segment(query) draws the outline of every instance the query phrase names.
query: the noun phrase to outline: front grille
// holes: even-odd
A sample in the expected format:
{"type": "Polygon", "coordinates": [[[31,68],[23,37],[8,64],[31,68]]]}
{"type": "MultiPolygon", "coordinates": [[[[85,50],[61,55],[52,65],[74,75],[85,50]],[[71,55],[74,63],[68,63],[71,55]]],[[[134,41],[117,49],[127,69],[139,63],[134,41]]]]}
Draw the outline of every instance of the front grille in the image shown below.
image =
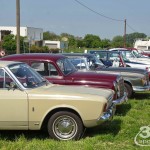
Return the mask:
{"type": "Polygon", "coordinates": [[[124,80],[125,79],[121,78],[120,79],[118,82],[118,93],[119,91],[118,98],[119,98],[123,96],[125,91],[124,80]]]}
{"type": "Polygon", "coordinates": [[[149,85],[149,73],[147,71],[146,75],[147,85],[149,85]]]}
{"type": "Polygon", "coordinates": [[[108,103],[106,109],[107,109],[112,105],[113,101],[114,94],[111,94],[108,98],[108,103]]]}

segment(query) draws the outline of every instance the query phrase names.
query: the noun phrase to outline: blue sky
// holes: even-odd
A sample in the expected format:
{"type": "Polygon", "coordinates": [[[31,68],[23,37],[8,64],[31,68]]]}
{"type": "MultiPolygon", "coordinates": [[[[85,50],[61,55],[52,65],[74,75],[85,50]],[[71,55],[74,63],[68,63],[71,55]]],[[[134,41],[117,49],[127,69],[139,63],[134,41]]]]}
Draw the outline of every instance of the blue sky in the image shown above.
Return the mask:
{"type": "MultiPolygon", "coordinates": [[[[60,34],[65,32],[71,34],[75,36],[79,36],[83,37],[87,34],[92,34],[100,36],[101,39],[108,38],[106,39],[111,39],[115,36],[124,34],[124,24],[124,19],[127,19],[127,34],[135,32],[145,33],[146,35],[150,36],[150,0],[77,0],[92,10],[98,13],[98,14],[94,13],[80,4],[73,0],[20,0],[20,22],[21,26],[27,26],[32,27],[43,28],[44,31],[48,31],[53,32],[59,35],[60,34]],[[119,20],[123,20],[123,21],[116,21],[103,17],[99,14],[102,14],[110,18],[119,20]]],[[[0,26],[16,26],[16,0],[0,0],[0,26]]]]}

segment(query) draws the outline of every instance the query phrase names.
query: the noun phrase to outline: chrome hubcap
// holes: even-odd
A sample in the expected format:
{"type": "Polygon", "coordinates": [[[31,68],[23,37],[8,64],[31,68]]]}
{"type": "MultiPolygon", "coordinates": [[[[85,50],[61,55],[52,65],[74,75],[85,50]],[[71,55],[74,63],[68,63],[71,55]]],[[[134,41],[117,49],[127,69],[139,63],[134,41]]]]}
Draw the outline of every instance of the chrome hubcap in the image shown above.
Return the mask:
{"type": "Polygon", "coordinates": [[[59,117],[54,121],[53,126],[53,131],[54,133],[59,139],[64,140],[72,139],[76,133],[77,131],[77,126],[76,122],[72,117],[68,116],[61,116],[59,117]]]}

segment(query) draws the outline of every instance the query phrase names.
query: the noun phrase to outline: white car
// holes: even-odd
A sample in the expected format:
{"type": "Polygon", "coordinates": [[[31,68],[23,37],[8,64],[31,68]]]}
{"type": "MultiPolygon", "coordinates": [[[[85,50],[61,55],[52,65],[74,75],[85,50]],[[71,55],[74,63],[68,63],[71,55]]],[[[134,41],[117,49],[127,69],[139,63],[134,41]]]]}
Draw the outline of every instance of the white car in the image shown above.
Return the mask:
{"type": "Polygon", "coordinates": [[[147,69],[149,72],[150,68],[150,59],[146,57],[137,57],[137,55],[136,55],[131,51],[124,48],[112,48],[114,49],[109,49],[109,51],[113,51],[120,52],[125,62],[128,67],[143,69],[147,69]]]}
{"type": "Polygon", "coordinates": [[[141,57],[137,55],[137,52],[135,56],[135,50],[134,52],[130,51],[126,50],[128,51],[121,51],[122,55],[125,55],[127,59],[128,58],[130,61],[142,63],[149,65],[150,65],[150,59],[146,57],[141,57]]]}

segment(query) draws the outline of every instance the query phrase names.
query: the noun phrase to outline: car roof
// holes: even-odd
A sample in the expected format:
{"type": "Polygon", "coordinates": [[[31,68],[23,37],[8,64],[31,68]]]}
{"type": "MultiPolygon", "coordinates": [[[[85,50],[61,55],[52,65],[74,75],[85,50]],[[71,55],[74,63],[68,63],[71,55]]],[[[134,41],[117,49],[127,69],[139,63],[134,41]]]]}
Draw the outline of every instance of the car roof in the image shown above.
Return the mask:
{"type": "Polygon", "coordinates": [[[127,50],[127,48],[113,48],[109,49],[110,51],[113,50],[127,50]]]}
{"type": "Polygon", "coordinates": [[[62,53],[63,55],[68,56],[77,57],[75,56],[86,57],[95,56],[93,54],[87,53],[62,53]]]}
{"type": "Polygon", "coordinates": [[[45,59],[50,60],[57,61],[57,60],[62,58],[66,58],[66,57],[60,54],[56,54],[46,53],[27,53],[23,54],[15,54],[6,56],[0,59],[5,60],[5,59],[9,60],[7,59],[11,60],[12,58],[12,60],[19,59],[29,59],[34,60],[32,59],[41,60],[47,60],[45,59]]]}
{"type": "Polygon", "coordinates": [[[96,52],[101,52],[114,53],[118,53],[118,51],[114,51],[104,50],[92,50],[88,52],[94,52],[91,54],[94,54],[96,52]]]}
{"type": "Polygon", "coordinates": [[[18,62],[12,61],[8,61],[0,60],[0,68],[6,67],[7,66],[13,64],[20,63],[18,62]]]}

